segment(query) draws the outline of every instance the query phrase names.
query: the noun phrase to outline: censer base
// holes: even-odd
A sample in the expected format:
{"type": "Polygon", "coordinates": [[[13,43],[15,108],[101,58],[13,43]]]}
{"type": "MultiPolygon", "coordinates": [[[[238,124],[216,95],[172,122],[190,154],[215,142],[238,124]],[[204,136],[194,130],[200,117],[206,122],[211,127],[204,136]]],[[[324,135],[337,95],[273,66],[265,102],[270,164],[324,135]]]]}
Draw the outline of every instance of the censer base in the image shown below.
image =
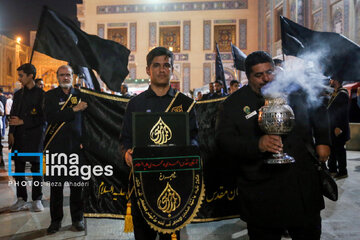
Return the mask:
{"type": "Polygon", "coordinates": [[[265,160],[265,163],[270,164],[285,164],[294,163],[295,161],[295,159],[287,154],[288,153],[280,153],[276,154],[273,154],[271,158],[265,160]]]}

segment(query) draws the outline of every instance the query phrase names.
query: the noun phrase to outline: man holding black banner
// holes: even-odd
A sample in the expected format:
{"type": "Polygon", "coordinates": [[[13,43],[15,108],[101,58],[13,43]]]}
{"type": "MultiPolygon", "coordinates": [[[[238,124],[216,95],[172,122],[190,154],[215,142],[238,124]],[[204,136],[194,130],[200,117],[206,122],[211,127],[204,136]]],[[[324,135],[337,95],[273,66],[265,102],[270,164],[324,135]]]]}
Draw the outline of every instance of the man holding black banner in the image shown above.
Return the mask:
{"type": "MultiPolygon", "coordinates": [[[[72,87],[73,81],[73,71],[70,66],[65,65],[58,67],[57,76],[60,86],[45,93],[44,110],[48,126],[45,137],[44,150],[48,150],[50,154],[56,155],[60,154],[68,156],[71,154],[76,154],[81,157],[80,147],[81,129],[81,112],[87,108],[87,103],[80,100],[80,91],[72,87]]],[[[70,182],[70,180],[65,174],[60,176],[53,176],[52,183],[50,190],[50,207],[51,223],[47,231],[50,234],[56,233],[60,229],[63,216],[63,188],[66,181],[70,182]]],[[[70,184],[70,209],[73,229],[77,231],[84,231],[83,211],[82,187],[70,184]]]]}
{"type": "Polygon", "coordinates": [[[320,239],[321,231],[321,223],[320,210],[324,208],[324,203],[318,174],[313,159],[317,153],[318,160],[325,162],[328,158],[330,141],[329,132],[329,122],[325,106],[315,107],[308,105],[305,94],[299,91],[290,94],[288,98],[289,104],[295,113],[295,127],[282,140],[280,136],[267,134],[261,131],[258,122],[258,111],[264,104],[264,98],[260,90],[274,79],[274,62],[268,54],[262,51],[258,51],[250,54],[245,60],[246,74],[250,83],[229,96],[224,102],[220,111],[216,135],[218,144],[231,158],[231,164],[238,171],[237,179],[239,194],[240,216],[247,224],[250,239],[275,239],[280,240],[283,232],[287,230],[292,238],[304,240],[313,239],[320,239]],[[278,153],[284,150],[295,159],[295,163],[279,164],[269,164],[264,161],[273,153],[278,153]]]}
{"type": "MultiPolygon", "coordinates": [[[[173,53],[164,47],[156,47],[147,54],[147,62],[146,73],[150,76],[151,84],[147,90],[139,95],[131,99],[126,110],[120,138],[120,152],[126,164],[130,167],[132,166],[133,143],[132,134],[132,112],[165,112],[177,97],[189,99],[184,95],[178,92],[170,86],[170,80],[173,70],[173,62],[174,60],[173,53]]],[[[136,198],[134,194],[131,197],[131,210],[133,218],[135,239],[140,240],[147,240],[156,239],[157,232],[151,229],[143,217],[136,203],[136,198]]],[[[190,126],[190,137],[193,144],[197,133],[197,124],[194,110],[192,109],[189,116],[190,126]]],[[[159,234],[161,240],[167,239],[171,239],[170,234],[159,234]]],[[[178,231],[176,233],[178,239],[180,239],[180,235],[178,231]]]]}

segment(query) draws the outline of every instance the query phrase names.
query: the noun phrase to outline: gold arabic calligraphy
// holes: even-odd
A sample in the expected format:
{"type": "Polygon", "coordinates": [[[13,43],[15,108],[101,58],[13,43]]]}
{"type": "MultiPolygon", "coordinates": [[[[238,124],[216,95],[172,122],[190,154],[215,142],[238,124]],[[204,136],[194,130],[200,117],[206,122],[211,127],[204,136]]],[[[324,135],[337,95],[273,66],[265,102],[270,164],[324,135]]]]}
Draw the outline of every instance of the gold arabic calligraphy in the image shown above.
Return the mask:
{"type": "Polygon", "coordinates": [[[160,195],[157,201],[158,208],[165,213],[168,213],[169,218],[171,216],[170,213],[174,211],[179,207],[181,202],[181,197],[170,185],[168,181],[167,184],[165,188],[161,194],[160,195]]]}
{"type": "MultiPolygon", "coordinates": [[[[98,194],[99,192],[99,196],[107,193],[111,193],[114,196],[124,196],[127,194],[121,190],[123,189],[121,189],[119,193],[114,192],[114,186],[111,186],[110,189],[107,189],[104,182],[100,182],[102,183],[100,184],[98,194]]],[[[113,197],[113,200],[117,200],[117,197],[113,197]]]]}
{"type": "Polygon", "coordinates": [[[223,186],[220,186],[219,191],[219,192],[217,191],[212,194],[211,199],[210,196],[206,196],[206,201],[208,202],[212,202],[216,200],[221,199],[224,197],[225,197],[230,201],[234,200],[235,196],[239,195],[238,194],[238,190],[237,188],[233,190],[225,190],[224,192],[223,186]]]}
{"type": "Polygon", "coordinates": [[[172,132],[171,130],[165,123],[162,119],[161,116],[158,121],[152,128],[150,132],[150,138],[154,143],[159,145],[164,144],[169,141],[172,137],[172,132]]]}
{"type": "Polygon", "coordinates": [[[160,172],[159,180],[161,181],[166,180],[170,180],[170,181],[176,178],[176,172],[173,172],[170,176],[166,176],[161,173],[160,172]]]}

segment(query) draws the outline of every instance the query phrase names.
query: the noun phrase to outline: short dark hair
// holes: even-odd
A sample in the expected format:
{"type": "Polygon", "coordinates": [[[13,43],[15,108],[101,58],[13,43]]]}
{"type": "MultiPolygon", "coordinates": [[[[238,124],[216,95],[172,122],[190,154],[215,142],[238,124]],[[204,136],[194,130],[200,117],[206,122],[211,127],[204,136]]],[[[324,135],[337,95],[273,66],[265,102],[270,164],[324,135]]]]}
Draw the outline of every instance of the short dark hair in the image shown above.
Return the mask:
{"type": "Polygon", "coordinates": [[[35,83],[36,85],[39,81],[43,81],[43,79],[42,78],[39,78],[35,79],[35,83]]]}
{"type": "Polygon", "coordinates": [[[4,91],[2,87],[0,87],[0,93],[3,93],[4,91]]]}
{"type": "Polygon", "coordinates": [[[248,55],[246,59],[245,60],[245,70],[247,78],[249,79],[252,72],[252,67],[255,65],[263,63],[271,63],[273,67],[274,65],[274,63],[271,57],[267,52],[263,51],[255,51],[248,55]]]}
{"type": "Polygon", "coordinates": [[[120,86],[122,86],[128,90],[128,88],[127,84],[123,84],[120,86]]]}
{"type": "Polygon", "coordinates": [[[223,85],[222,81],[218,80],[217,80],[213,83],[217,83],[221,85],[222,87],[223,85]]]}
{"type": "Polygon", "coordinates": [[[171,51],[164,47],[157,47],[153,49],[148,53],[146,58],[147,62],[147,66],[148,68],[151,64],[154,58],[158,56],[166,56],[170,58],[171,60],[171,67],[173,67],[174,57],[173,53],[171,51]]]}
{"type": "Polygon", "coordinates": [[[277,58],[273,59],[273,61],[276,66],[281,65],[283,64],[283,60],[279,59],[275,59],[277,58]]]}
{"type": "Polygon", "coordinates": [[[33,74],[33,79],[35,79],[36,73],[36,68],[34,67],[35,66],[29,63],[26,63],[17,68],[17,71],[22,71],[28,75],[31,74],[33,74]]]}
{"type": "Polygon", "coordinates": [[[235,84],[239,84],[239,81],[235,80],[233,80],[230,82],[230,86],[233,86],[235,84]]]}

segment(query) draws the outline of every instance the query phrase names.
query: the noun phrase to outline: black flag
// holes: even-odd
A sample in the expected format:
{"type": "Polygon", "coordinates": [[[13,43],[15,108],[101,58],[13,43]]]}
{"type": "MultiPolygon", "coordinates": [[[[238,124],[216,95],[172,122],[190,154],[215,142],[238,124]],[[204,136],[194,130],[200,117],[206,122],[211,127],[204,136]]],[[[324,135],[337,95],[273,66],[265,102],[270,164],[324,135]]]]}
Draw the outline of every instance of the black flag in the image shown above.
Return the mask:
{"type": "Polygon", "coordinates": [[[130,51],[125,47],[120,44],[110,40],[104,40],[97,36],[88,34],[81,30],[74,22],[67,18],[60,15],[54,11],[44,7],[41,16],[33,50],[40,52],[57,59],[66,61],[73,65],[77,65],[95,70],[99,74],[101,78],[111,90],[120,92],[121,84],[129,72],[127,68],[130,51]]]}
{"type": "Polygon", "coordinates": [[[215,66],[216,80],[218,80],[222,82],[223,84],[224,93],[227,93],[227,88],[225,78],[224,70],[222,62],[221,57],[218,46],[217,42],[216,44],[216,59],[215,66]]]}
{"type": "Polygon", "coordinates": [[[244,53],[237,47],[231,43],[231,49],[234,62],[234,66],[237,70],[244,71],[245,71],[245,61],[246,57],[247,57],[245,53],[244,53]]]}
{"type": "Polygon", "coordinates": [[[355,43],[340,34],[332,32],[321,32],[310,30],[282,16],[280,17],[281,25],[282,49],[284,54],[296,56],[301,58],[307,55],[312,55],[322,69],[322,73],[326,76],[332,77],[342,81],[360,81],[360,47],[355,43]]]}

